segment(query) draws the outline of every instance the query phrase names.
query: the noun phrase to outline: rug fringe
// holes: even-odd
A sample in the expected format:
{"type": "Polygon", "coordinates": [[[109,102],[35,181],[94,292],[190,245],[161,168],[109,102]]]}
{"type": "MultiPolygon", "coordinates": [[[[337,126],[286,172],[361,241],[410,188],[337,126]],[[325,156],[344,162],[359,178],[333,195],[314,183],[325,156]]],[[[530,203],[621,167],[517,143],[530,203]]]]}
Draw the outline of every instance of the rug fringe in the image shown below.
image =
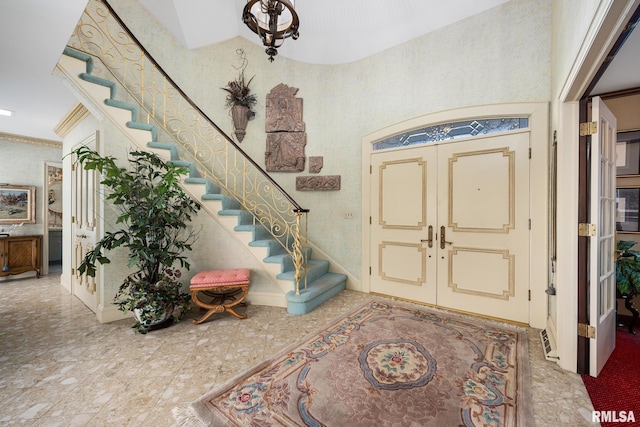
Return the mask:
{"type": "Polygon", "coordinates": [[[189,406],[175,407],[172,410],[173,415],[178,424],[177,425],[181,427],[206,427],[206,424],[200,419],[191,405],[187,405],[189,406]]]}

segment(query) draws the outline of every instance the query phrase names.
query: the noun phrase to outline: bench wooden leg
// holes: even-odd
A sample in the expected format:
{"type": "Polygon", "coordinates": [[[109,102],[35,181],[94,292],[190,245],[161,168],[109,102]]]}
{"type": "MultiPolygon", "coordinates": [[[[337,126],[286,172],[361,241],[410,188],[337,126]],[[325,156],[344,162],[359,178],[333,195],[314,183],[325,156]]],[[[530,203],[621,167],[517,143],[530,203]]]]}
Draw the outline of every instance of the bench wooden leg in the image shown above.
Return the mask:
{"type": "Polygon", "coordinates": [[[234,308],[236,305],[245,305],[244,301],[248,293],[249,288],[249,284],[244,285],[224,286],[196,289],[191,290],[192,299],[196,305],[208,310],[200,319],[193,320],[193,324],[201,324],[214,314],[226,311],[238,318],[243,319],[247,318],[246,314],[237,313],[234,308]],[[213,300],[209,302],[202,301],[198,295],[202,293],[213,297],[213,300]],[[231,301],[225,302],[227,299],[231,299],[231,301]]]}

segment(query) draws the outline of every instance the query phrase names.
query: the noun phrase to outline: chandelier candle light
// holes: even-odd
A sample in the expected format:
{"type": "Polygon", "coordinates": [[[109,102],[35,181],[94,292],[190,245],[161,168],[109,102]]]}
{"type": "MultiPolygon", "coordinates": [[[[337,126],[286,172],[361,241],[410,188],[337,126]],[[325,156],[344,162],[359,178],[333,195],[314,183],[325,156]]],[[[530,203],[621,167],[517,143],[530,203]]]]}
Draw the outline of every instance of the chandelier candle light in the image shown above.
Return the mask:
{"type": "Polygon", "coordinates": [[[265,52],[269,55],[269,61],[273,63],[274,57],[278,54],[277,49],[283,44],[285,39],[290,37],[296,40],[299,36],[299,21],[298,16],[294,9],[294,0],[248,0],[243,11],[243,21],[254,33],[258,34],[266,48],[265,52]]]}

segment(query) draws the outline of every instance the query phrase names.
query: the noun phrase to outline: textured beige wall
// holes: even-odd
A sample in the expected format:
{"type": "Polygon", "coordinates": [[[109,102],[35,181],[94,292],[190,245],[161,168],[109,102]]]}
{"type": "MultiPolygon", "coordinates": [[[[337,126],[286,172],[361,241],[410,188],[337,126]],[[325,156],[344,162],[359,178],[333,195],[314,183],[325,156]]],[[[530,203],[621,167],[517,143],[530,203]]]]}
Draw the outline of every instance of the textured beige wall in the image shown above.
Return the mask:
{"type": "Polygon", "coordinates": [[[573,68],[580,65],[576,63],[578,53],[584,42],[586,34],[601,1],[597,0],[553,0],[552,58],[553,73],[552,78],[552,88],[555,99],[563,88],[573,68]]]}

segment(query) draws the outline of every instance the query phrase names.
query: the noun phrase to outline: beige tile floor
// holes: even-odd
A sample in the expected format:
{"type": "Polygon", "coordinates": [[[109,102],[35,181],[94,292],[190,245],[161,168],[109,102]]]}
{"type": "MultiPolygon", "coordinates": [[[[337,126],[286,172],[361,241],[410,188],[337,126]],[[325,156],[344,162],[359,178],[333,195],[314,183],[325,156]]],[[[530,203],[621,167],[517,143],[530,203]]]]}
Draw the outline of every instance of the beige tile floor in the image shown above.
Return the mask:
{"type": "MultiPolygon", "coordinates": [[[[129,320],[100,325],[92,312],[59,285],[59,275],[51,275],[38,279],[23,279],[0,282],[0,426],[175,426],[171,411],[173,407],[195,400],[206,392],[320,327],[369,298],[367,294],[345,291],[306,316],[289,316],[283,308],[248,306],[249,319],[239,320],[225,313],[198,327],[189,319],[171,327],[145,335],[135,334],[129,320]]],[[[528,425],[549,426],[590,426],[591,403],[579,376],[559,369],[555,363],[544,360],[537,330],[529,330],[533,401],[535,417],[528,425]]],[[[194,309],[191,318],[200,314],[194,309]]]]}

